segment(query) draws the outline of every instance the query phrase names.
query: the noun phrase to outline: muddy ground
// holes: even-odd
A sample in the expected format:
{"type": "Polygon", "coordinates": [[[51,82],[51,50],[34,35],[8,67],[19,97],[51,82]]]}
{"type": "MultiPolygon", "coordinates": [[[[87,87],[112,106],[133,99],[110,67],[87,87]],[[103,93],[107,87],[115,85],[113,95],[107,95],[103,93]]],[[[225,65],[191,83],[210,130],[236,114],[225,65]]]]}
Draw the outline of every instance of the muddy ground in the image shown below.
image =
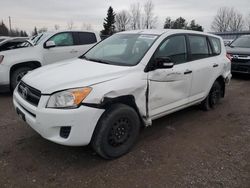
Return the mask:
{"type": "Polygon", "coordinates": [[[154,187],[250,187],[250,78],[238,77],[233,80],[227,90],[226,97],[216,109],[208,112],[203,112],[196,107],[192,107],[155,121],[152,127],[143,129],[137,144],[129,154],[117,160],[107,161],[100,158],[88,147],[66,147],[49,142],[42,138],[27,125],[21,121],[14,111],[10,94],[0,94],[0,187],[154,187]]]}

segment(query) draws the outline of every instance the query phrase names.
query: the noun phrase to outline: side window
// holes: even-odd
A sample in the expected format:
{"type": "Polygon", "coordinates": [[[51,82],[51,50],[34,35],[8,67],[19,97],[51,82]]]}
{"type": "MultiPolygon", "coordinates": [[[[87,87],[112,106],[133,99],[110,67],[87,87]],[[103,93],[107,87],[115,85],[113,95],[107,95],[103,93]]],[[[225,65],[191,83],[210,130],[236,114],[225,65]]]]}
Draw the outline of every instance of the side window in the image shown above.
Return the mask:
{"type": "Polygon", "coordinates": [[[54,41],[57,47],[58,46],[70,46],[74,45],[73,37],[71,33],[60,33],[55,35],[48,40],[53,41],[54,41]]]}
{"type": "Polygon", "coordinates": [[[190,48],[191,52],[191,56],[192,60],[195,60],[209,57],[210,55],[209,49],[206,37],[204,36],[189,36],[190,48]]]}
{"type": "Polygon", "coordinates": [[[221,52],[221,44],[220,39],[213,37],[209,37],[213,50],[213,54],[215,55],[219,55],[221,52]]]}
{"type": "Polygon", "coordinates": [[[156,52],[155,57],[155,58],[160,57],[168,57],[176,64],[185,63],[187,60],[187,53],[185,36],[179,35],[181,36],[174,36],[168,39],[162,44],[161,45],[156,52]]]}
{"type": "Polygon", "coordinates": [[[94,33],[86,32],[79,32],[79,44],[82,45],[92,44],[97,42],[97,41],[96,37],[94,33]]]}

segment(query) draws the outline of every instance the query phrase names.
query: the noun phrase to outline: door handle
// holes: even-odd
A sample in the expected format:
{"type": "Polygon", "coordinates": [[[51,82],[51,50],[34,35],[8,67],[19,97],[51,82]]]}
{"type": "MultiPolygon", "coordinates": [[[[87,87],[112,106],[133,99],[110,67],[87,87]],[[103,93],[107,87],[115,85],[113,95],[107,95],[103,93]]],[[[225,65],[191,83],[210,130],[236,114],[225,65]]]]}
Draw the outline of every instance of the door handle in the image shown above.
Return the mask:
{"type": "Polygon", "coordinates": [[[192,72],[192,70],[187,70],[183,73],[186,75],[187,74],[191,74],[192,72]]]}
{"type": "Polygon", "coordinates": [[[70,53],[77,53],[79,51],[75,50],[71,50],[70,53]]]}
{"type": "Polygon", "coordinates": [[[219,66],[218,64],[214,64],[213,67],[215,68],[219,66]]]}

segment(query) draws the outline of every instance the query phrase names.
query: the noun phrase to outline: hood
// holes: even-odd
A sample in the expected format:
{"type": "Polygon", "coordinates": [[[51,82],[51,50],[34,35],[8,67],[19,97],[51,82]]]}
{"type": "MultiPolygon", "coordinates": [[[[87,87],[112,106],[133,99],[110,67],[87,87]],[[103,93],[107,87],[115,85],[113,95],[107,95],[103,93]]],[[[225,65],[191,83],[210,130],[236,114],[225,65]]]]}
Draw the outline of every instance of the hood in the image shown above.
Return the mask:
{"type": "Polygon", "coordinates": [[[237,55],[250,55],[250,48],[246,48],[234,47],[227,46],[226,49],[228,54],[229,53],[237,55]]]}
{"type": "Polygon", "coordinates": [[[34,88],[40,90],[44,94],[50,94],[54,92],[67,89],[80,87],[89,86],[108,81],[121,77],[127,74],[133,67],[120,66],[110,65],[93,62],[81,59],[72,59],[74,60],[69,60],[42,67],[30,72],[25,76],[21,79],[27,84],[34,88]]]}

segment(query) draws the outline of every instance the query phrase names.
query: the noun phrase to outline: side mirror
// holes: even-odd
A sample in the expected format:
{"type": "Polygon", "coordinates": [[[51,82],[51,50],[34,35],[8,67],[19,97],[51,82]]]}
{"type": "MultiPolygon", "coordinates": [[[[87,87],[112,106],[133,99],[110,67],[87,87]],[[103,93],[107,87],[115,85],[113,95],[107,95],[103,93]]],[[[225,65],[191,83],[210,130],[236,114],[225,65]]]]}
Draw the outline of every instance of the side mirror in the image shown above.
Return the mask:
{"type": "Polygon", "coordinates": [[[44,48],[51,48],[56,47],[56,45],[54,41],[47,41],[44,46],[44,48]]]}
{"type": "Polygon", "coordinates": [[[174,67],[174,62],[170,59],[172,58],[166,57],[158,57],[160,58],[156,58],[155,61],[155,68],[158,69],[169,69],[174,67]]]}

